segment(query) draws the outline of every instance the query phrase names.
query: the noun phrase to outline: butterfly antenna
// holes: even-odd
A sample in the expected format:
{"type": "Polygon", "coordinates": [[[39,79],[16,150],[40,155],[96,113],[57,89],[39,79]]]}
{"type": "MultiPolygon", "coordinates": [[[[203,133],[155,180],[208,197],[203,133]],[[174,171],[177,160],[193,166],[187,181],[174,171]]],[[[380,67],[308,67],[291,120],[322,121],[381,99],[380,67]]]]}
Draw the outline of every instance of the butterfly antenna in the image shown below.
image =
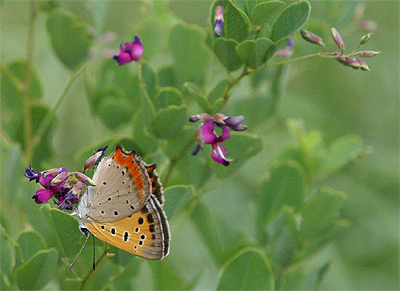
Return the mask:
{"type": "Polygon", "coordinates": [[[87,235],[85,234],[86,235],[86,239],[85,242],[78,253],[75,258],[70,265],[68,270],[70,271],[72,268],[76,260],[79,256],[83,250],[89,238],[90,234],[88,231],[87,235]]]}
{"type": "Polygon", "coordinates": [[[93,270],[95,270],[95,263],[96,265],[95,260],[95,237],[93,236],[92,235],[93,239],[93,270]]]}

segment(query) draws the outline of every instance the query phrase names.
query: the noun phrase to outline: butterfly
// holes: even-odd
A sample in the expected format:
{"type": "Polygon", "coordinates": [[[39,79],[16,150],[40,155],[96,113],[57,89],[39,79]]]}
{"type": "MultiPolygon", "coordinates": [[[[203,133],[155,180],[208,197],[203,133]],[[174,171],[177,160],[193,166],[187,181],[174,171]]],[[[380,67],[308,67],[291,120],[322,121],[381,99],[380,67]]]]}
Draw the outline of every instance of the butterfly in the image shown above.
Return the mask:
{"type": "Polygon", "coordinates": [[[98,238],[109,244],[140,257],[153,260],[159,260],[168,255],[170,246],[170,233],[168,221],[163,208],[164,201],[163,188],[156,170],[156,164],[145,164],[134,150],[128,152],[119,144],[114,153],[102,159],[96,169],[92,179],[96,186],[88,186],[87,190],[82,196],[77,209],[77,214],[80,231],[86,235],[90,232],[98,238]]]}

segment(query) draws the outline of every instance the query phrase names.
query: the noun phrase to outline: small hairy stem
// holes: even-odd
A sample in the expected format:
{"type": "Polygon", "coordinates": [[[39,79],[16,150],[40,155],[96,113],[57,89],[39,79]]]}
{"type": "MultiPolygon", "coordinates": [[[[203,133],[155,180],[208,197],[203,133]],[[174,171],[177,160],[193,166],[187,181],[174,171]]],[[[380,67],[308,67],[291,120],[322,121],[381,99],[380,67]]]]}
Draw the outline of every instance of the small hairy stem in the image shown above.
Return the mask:
{"type": "Polygon", "coordinates": [[[24,135],[23,139],[24,141],[24,163],[28,165],[31,160],[33,151],[33,147],[31,146],[32,140],[32,125],[31,110],[32,104],[30,88],[31,87],[32,71],[33,48],[34,44],[34,33],[36,12],[36,5],[35,0],[30,0],[30,14],[28,26],[28,31],[27,52],[25,73],[24,77],[22,91],[23,89],[23,113],[24,123],[23,121],[24,135]]]}

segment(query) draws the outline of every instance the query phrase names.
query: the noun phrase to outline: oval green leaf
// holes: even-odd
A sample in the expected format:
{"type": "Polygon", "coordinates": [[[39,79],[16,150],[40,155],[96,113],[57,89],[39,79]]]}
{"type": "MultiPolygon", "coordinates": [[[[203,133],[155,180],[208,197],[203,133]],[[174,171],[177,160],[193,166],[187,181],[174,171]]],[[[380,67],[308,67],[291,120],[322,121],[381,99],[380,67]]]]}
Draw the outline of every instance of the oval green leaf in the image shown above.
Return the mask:
{"type": "Polygon", "coordinates": [[[286,3],[279,1],[268,1],[259,4],[254,7],[251,11],[250,15],[250,19],[254,24],[258,25],[262,25],[267,22],[272,24],[272,22],[285,6],[287,4],[286,3]]]}
{"type": "Polygon", "coordinates": [[[27,261],[37,252],[46,248],[48,248],[43,238],[40,234],[35,231],[26,231],[21,233],[17,240],[18,246],[17,245],[15,251],[16,259],[15,257],[16,267],[17,267],[27,261]]]}
{"type": "Polygon", "coordinates": [[[309,2],[305,1],[296,2],[288,6],[279,16],[275,22],[272,28],[271,36],[271,40],[275,43],[284,38],[290,36],[302,26],[307,20],[309,16],[311,8],[309,2]]]}
{"type": "Polygon", "coordinates": [[[260,38],[255,41],[251,40],[247,40],[239,44],[236,48],[238,54],[244,63],[251,68],[255,69],[262,67],[268,59],[270,50],[274,45],[272,41],[266,38],[260,38]]]}
{"type": "Polygon", "coordinates": [[[222,65],[229,71],[234,71],[240,68],[243,63],[241,59],[236,50],[236,46],[239,45],[237,41],[233,39],[228,39],[221,37],[217,39],[214,42],[213,48],[216,55],[222,65]]]}
{"type": "Polygon", "coordinates": [[[68,69],[73,70],[77,68],[88,56],[92,41],[92,37],[89,32],[89,26],[78,18],[74,13],[60,9],[56,9],[49,13],[47,21],[47,31],[48,31],[52,46],[57,56],[60,60],[68,69]]]}
{"type": "Polygon", "coordinates": [[[21,290],[40,290],[52,279],[55,272],[58,260],[58,254],[56,249],[51,249],[47,250],[42,250],[38,252],[29,260],[25,263],[16,269],[15,274],[16,282],[18,286],[21,290]]]}
{"type": "Polygon", "coordinates": [[[159,110],[156,114],[153,121],[152,126],[153,131],[155,135],[159,138],[166,139],[172,137],[180,131],[181,131],[183,127],[187,121],[186,117],[187,115],[187,107],[183,106],[179,107],[174,105],[171,105],[164,109],[159,110]]]}
{"type": "Polygon", "coordinates": [[[274,290],[274,278],[271,266],[265,255],[260,251],[256,249],[245,249],[227,263],[224,267],[221,274],[217,290],[274,290]]]}

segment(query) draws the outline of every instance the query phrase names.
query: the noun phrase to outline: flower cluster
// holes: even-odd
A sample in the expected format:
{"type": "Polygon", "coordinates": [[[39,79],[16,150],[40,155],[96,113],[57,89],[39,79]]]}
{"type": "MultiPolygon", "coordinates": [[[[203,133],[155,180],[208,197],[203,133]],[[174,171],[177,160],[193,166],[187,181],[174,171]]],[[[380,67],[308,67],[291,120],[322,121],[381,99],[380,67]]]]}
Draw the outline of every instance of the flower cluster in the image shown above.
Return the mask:
{"type": "Polygon", "coordinates": [[[376,55],[380,53],[375,51],[369,50],[364,50],[358,51],[359,47],[364,44],[368,42],[372,34],[373,33],[369,33],[361,37],[360,41],[356,47],[353,52],[347,55],[344,52],[345,48],[345,44],[340,34],[335,28],[331,28],[331,34],[333,39],[335,43],[339,48],[341,52],[326,53],[325,50],[326,46],[322,38],[306,30],[302,29],[301,32],[302,37],[307,41],[314,44],[317,44],[323,47],[322,54],[326,56],[334,57],[341,63],[354,69],[360,69],[366,71],[370,71],[370,70],[366,62],[358,57],[371,57],[376,55]]]}
{"type": "MultiPolygon", "coordinates": [[[[84,189],[85,186],[93,186],[95,185],[91,179],[82,173],[78,172],[69,172],[64,168],[56,168],[40,172],[35,172],[30,164],[25,170],[24,176],[30,179],[30,181],[34,180],[42,186],[43,188],[37,190],[36,194],[31,197],[39,204],[47,202],[50,198],[55,197],[57,200],[56,204],[60,210],[66,209],[70,211],[73,207],[73,204],[77,204],[79,201],[79,197],[84,189]]],[[[99,148],[85,163],[84,171],[97,164],[103,156],[107,146],[99,148]]]]}
{"type": "Polygon", "coordinates": [[[114,55],[113,58],[117,61],[119,65],[123,65],[129,63],[133,61],[138,61],[142,55],[143,54],[144,48],[141,40],[139,36],[139,35],[136,34],[133,42],[126,43],[122,43],[120,46],[120,51],[119,55],[114,55]]]}
{"type": "Polygon", "coordinates": [[[221,145],[221,143],[229,138],[230,136],[229,128],[236,131],[243,131],[247,129],[247,126],[240,124],[244,120],[244,116],[228,117],[220,113],[215,114],[214,118],[210,118],[210,115],[206,113],[195,115],[189,118],[189,121],[194,122],[200,121],[202,122],[199,126],[197,133],[197,143],[196,147],[192,150],[192,155],[196,155],[202,147],[202,143],[208,144],[212,144],[212,151],[211,156],[213,160],[226,166],[230,164],[231,159],[227,159],[224,155],[228,155],[226,148],[221,145]],[[222,128],[222,135],[218,136],[215,130],[215,126],[222,128]]]}

